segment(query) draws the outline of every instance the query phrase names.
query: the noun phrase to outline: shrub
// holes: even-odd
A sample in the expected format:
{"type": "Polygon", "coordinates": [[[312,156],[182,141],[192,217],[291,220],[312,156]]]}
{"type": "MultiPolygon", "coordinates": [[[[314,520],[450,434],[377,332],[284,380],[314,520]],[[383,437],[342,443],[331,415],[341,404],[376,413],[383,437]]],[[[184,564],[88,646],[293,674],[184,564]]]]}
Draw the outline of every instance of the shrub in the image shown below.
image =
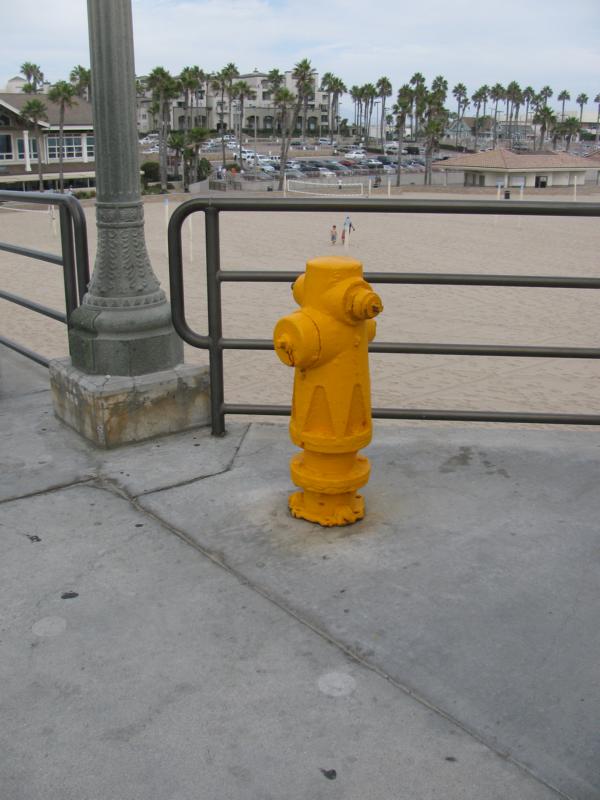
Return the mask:
{"type": "Polygon", "coordinates": [[[151,182],[160,181],[160,166],[158,162],[154,161],[146,161],[141,164],[140,169],[143,174],[143,181],[145,187],[151,182]]]}
{"type": "Polygon", "coordinates": [[[77,190],[72,193],[76,198],[81,200],[86,199],[94,198],[96,196],[96,192],[95,188],[90,190],[77,190]]]}
{"type": "Polygon", "coordinates": [[[199,181],[204,180],[209,176],[212,170],[211,164],[209,160],[205,158],[201,158],[198,164],[197,179],[199,181]]]}

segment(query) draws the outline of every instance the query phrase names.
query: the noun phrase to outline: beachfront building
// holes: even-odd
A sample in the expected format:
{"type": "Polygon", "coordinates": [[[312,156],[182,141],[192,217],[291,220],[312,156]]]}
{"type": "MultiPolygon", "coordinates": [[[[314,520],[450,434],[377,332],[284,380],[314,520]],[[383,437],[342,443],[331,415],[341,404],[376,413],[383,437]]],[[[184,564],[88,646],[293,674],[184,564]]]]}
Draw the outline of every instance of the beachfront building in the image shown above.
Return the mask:
{"type": "MultiPolygon", "coordinates": [[[[58,187],[59,175],[59,122],[60,106],[49,100],[46,94],[31,95],[20,92],[0,93],[0,187],[4,189],[37,190],[39,185],[37,144],[32,125],[22,116],[22,110],[26,103],[33,98],[40,100],[46,108],[47,120],[39,121],[41,152],[45,189],[54,189],[58,187]]],[[[94,137],[91,105],[83,98],[76,98],[76,104],[65,109],[63,155],[64,188],[82,188],[95,185],[94,137]]]]}
{"type": "MultiPolygon", "coordinates": [[[[240,121],[240,103],[234,98],[230,101],[226,92],[222,101],[220,93],[213,90],[210,79],[188,100],[188,105],[183,93],[170,102],[170,127],[174,130],[181,130],[187,127],[200,127],[220,131],[222,123],[224,129],[237,132],[241,126],[245,133],[252,135],[256,132],[262,136],[277,135],[278,131],[277,113],[267,73],[256,70],[238,76],[233,82],[244,81],[252,88],[255,98],[244,101],[244,118],[240,121]]],[[[309,100],[306,116],[306,134],[312,136],[328,133],[328,94],[319,90],[320,81],[318,73],[314,70],[315,91],[309,100]]],[[[158,122],[152,94],[146,87],[146,76],[138,78],[137,116],[139,133],[146,133],[157,130],[158,122]]],[[[284,86],[295,93],[295,83],[291,69],[284,73],[284,86]]],[[[303,111],[301,110],[297,123],[298,131],[302,128],[303,111]]]]}
{"type": "Polygon", "coordinates": [[[517,153],[503,149],[495,149],[490,151],[461,155],[445,161],[436,168],[452,172],[464,172],[464,186],[495,187],[520,187],[543,188],[555,186],[564,186],[583,185],[590,166],[583,158],[567,153],[517,153]]]}

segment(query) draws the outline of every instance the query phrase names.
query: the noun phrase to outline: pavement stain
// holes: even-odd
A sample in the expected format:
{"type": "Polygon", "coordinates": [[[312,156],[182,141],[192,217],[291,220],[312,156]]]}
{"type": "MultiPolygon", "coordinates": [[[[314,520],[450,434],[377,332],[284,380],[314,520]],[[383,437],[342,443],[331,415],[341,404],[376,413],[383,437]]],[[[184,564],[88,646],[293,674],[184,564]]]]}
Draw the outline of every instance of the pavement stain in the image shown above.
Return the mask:
{"type": "Polygon", "coordinates": [[[458,454],[450,457],[438,468],[441,473],[449,473],[455,471],[461,467],[469,465],[473,457],[473,448],[466,446],[461,446],[458,454]]]}

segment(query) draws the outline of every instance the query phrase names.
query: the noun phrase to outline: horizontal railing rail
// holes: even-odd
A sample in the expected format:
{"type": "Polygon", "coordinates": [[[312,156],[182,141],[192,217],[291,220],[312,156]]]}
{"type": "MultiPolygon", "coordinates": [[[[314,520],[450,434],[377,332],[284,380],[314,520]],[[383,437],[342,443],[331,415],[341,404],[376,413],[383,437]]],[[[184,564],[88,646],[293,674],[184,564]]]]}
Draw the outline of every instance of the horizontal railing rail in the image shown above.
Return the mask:
{"type": "MultiPolygon", "coordinates": [[[[0,250],[24,257],[47,262],[62,267],[63,275],[66,313],[57,310],[4,290],[0,290],[0,298],[56,320],[68,325],[71,313],[81,303],[90,279],[86,221],[83,209],[78,200],[72,196],[55,193],[24,192],[0,190],[0,213],[3,203],[10,202],[11,206],[34,205],[57,206],[59,211],[61,247],[61,255],[36,250],[0,241],[0,250]]],[[[1,334],[0,343],[45,366],[49,363],[48,359],[19,343],[1,334]]]]}
{"type": "MultiPolygon", "coordinates": [[[[525,215],[575,217],[600,217],[600,203],[520,201],[513,204],[505,201],[372,199],[352,198],[287,199],[197,198],[188,201],[175,209],[169,223],[168,238],[171,299],[173,323],[181,338],[190,345],[208,350],[210,362],[212,429],[214,435],[223,435],[225,414],[289,415],[291,407],[284,405],[226,403],[224,397],[223,351],[228,349],[245,350],[272,350],[272,340],[225,338],[222,332],[221,284],[228,282],[293,282],[300,273],[291,271],[239,270],[223,270],[220,265],[219,216],[220,212],[320,212],[341,211],[349,213],[494,215],[511,216],[525,215]],[[208,321],[208,334],[201,334],[192,329],[186,320],[181,231],[187,216],[203,211],[205,220],[208,321]]],[[[364,274],[369,283],[570,289],[600,289],[600,278],[508,275],[373,272],[364,274]]],[[[369,352],[432,355],[595,359],[600,358],[600,349],[591,347],[555,347],[428,343],[372,342],[369,352]]],[[[460,421],[600,425],[600,415],[429,409],[373,408],[374,418],[460,421]]]]}

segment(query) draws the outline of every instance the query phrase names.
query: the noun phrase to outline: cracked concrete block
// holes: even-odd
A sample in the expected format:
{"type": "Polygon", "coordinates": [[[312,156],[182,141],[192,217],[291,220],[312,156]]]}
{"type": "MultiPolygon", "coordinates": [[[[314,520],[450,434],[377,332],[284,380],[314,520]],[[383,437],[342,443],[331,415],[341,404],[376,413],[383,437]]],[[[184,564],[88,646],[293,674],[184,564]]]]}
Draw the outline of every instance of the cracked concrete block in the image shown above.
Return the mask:
{"type": "Polygon", "coordinates": [[[204,366],[190,366],[180,365],[174,369],[135,377],[86,374],[73,367],[69,359],[56,359],[49,364],[50,380],[55,413],[63,421],[97,446],[109,448],[206,425],[210,422],[208,367],[204,366]]]}

